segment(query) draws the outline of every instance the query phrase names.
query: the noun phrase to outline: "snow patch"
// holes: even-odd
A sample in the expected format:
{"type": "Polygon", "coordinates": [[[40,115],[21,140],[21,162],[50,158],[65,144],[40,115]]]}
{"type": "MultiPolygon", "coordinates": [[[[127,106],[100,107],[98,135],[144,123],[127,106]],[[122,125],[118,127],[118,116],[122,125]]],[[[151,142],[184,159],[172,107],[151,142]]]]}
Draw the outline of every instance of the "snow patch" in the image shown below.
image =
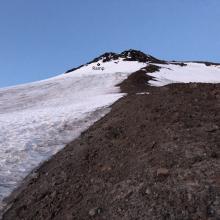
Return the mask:
{"type": "Polygon", "coordinates": [[[141,93],[136,93],[136,95],[149,95],[151,93],[147,92],[139,92],[141,93]]]}
{"type": "Polygon", "coordinates": [[[161,67],[161,68],[158,72],[148,73],[146,74],[154,77],[154,79],[149,81],[149,84],[153,86],[163,86],[174,83],[220,83],[220,66],[213,65],[209,66],[204,65],[206,64],[196,63],[187,63],[187,66],[182,66],[171,64],[167,65],[159,64],[161,65],[156,64],[156,65],[161,67]]]}

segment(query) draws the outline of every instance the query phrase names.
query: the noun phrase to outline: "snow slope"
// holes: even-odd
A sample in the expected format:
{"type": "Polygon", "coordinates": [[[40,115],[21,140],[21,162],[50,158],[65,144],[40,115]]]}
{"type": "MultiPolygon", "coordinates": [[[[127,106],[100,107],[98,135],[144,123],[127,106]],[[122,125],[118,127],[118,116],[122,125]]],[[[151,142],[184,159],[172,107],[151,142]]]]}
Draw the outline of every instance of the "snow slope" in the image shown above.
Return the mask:
{"type": "Polygon", "coordinates": [[[220,83],[220,66],[214,65],[206,66],[205,64],[188,62],[186,66],[181,67],[183,66],[173,64],[165,65],[159,64],[161,65],[155,64],[161,67],[160,71],[152,73],[150,73],[146,74],[154,77],[154,79],[149,81],[150,85],[155,86],[162,86],[173,83],[188,83],[192,82],[203,83],[220,83]]]}
{"type": "Polygon", "coordinates": [[[131,73],[147,65],[134,61],[127,62],[121,59],[104,63],[101,60],[99,63],[105,70],[93,70],[94,66],[98,67],[96,62],[85,66],[75,71],[46,80],[4,89],[0,89],[0,210],[3,206],[3,199],[11,193],[11,192],[32,169],[36,167],[43,161],[47,159],[54,154],[93,123],[106,114],[109,110],[107,107],[123,96],[120,92],[116,85],[125,79],[131,73]]]}

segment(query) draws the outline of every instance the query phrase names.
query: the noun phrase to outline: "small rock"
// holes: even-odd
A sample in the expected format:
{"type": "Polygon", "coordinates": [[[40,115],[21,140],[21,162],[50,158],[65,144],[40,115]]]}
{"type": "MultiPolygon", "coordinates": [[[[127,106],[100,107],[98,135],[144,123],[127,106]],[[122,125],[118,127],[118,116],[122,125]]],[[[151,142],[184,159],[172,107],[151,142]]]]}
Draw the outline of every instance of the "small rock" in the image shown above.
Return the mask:
{"type": "Polygon", "coordinates": [[[95,207],[97,208],[93,208],[89,211],[89,215],[92,217],[96,215],[101,213],[102,209],[100,208],[99,208],[95,207]]]}
{"type": "Polygon", "coordinates": [[[157,145],[156,141],[153,141],[153,143],[151,145],[152,150],[154,147],[155,149],[156,143],[157,145]]]}
{"type": "Polygon", "coordinates": [[[107,171],[111,171],[112,170],[111,166],[105,165],[101,167],[101,171],[103,172],[107,171]]]}
{"type": "Polygon", "coordinates": [[[188,187],[198,187],[199,185],[199,183],[197,182],[191,181],[187,181],[186,184],[188,187]]]}
{"type": "Polygon", "coordinates": [[[34,172],[30,174],[30,176],[33,180],[38,178],[39,176],[40,175],[36,172],[34,172]]]}
{"type": "Polygon", "coordinates": [[[169,170],[166,168],[160,168],[158,169],[157,170],[157,176],[168,176],[169,174],[169,170]]]}
{"type": "Polygon", "coordinates": [[[90,210],[89,213],[90,216],[95,216],[97,213],[97,208],[94,208],[90,210]]]}
{"type": "Polygon", "coordinates": [[[189,201],[193,200],[192,199],[192,194],[190,193],[187,194],[188,200],[189,201]]]}
{"type": "Polygon", "coordinates": [[[151,191],[148,187],[145,191],[145,194],[149,194],[147,195],[151,194],[151,191]]]}
{"type": "Polygon", "coordinates": [[[211,155],[210,156],[215,159],[218,158],[218,154],[215,152],[211,152],[211,155]]]}
{"type": "Polygon", "coordinates": [[[56,197],[57,193],[58,192],[54,191],[51,193],[51,197],[54,198],[56,197]]]}
{"type": "Polygon", "coordinates": [[[208,126],[204,129],[208,132],[217,132],[215,131],[219,130],[219,126],[218,125],[214,125],[210,124],[212,125],[206,125],[208,126]]]}

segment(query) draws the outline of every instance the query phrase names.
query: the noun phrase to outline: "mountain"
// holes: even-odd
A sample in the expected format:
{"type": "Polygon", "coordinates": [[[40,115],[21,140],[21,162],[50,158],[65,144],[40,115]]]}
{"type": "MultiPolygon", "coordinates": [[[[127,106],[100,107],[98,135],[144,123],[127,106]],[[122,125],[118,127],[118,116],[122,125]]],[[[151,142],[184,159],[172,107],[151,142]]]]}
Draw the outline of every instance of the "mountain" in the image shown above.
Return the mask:
{"type": "Polygon", "coordinates": [[[220,216],[219,203],[219,174],[220,118],[218,113],[220,109],[220,67],[218,63],[202,62],[192,62],[164,61],[135,50],[128,50],[119,54],[113,53],[106,53],[79,67],[69,70],[65,73],[46,80],[0,90],[0,166],[0,207],[5,213],[2,219],[196,219],[216,219],[220,216]]]}
{"type": "Polygon", "coordinates": [[[99,70],[103,73],[107,73],[112,71],[116,72],[120,72],[124,73],[128,71],[133,72],[139,68],[136,65],[137,63],[140,68],[141,62],[143,68],[147,65],[156,65],[160,70],[152,73],[148,73],[148,75],[152,76],[152,80],[149,80],[148,83],[155,86],[163,86],[172,83],[188,83],[192,82],[211,83],[216,83],[220,81],[219,73],[220,71],[220,64],[216,63],[197,61],[188,61],[184,62],[172,61],[166,61],[158,59],[150,55],[147,55],[140,51],[134,50],[128,50],[119,54],[113,53],[106,53],[94,59],[86,64],[76,68],[71,69],[66,72],[67,74],[73,72],[76,74],[93,71],[94,70],[99,71],[99,70]]]}
{"type": "Polygon", "coordinates": [[[103,62],[103,63],[111,61],[115,61],[119,60],[126,61],[134,61],[146,63],[152,63],[150,62],[157,63],[165,63],[167,62],[158,59],[150,55],[146,55],[146,54],[140,51],[131,49],[129,50],[123,51],[123,52],[119,54],[112,52],[108,52],[103,54],[96,58],[84,65],[71,69],[65,72],[68,73],[74,71],[84,66],[88,66],[87,65],[99,62],[103,62]]]}

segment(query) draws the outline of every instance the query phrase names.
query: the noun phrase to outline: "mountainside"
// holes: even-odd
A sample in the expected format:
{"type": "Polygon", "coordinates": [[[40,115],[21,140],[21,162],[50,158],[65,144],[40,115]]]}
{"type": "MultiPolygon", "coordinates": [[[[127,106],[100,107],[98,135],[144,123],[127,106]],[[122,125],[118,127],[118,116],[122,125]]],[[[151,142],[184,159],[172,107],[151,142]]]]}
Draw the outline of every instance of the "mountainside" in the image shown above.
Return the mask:
{"type": "Polygon", "coordinates": [[[220,65],[208,62],[185,62],[163,61],[135,50],[128,50],[120,54],[106,53],[86,64],[70,70],[63,74],[47,80],[0,90],[0,155],[1,159],[0,180],[0,206],[6,212],[2,219],[193,219],[220,219],[219,163],[220,147],[220,85],[220,65]],[[56,153],[58,153],[34,171],[21,183],[22,179],[41,163],[56,153]],[[18,185],[21,186],[9,196],[18,185]]]}
{"type": "Polygon", "coordinates": [[[87,69],[82,68],[67,74],[62,74],[49,79],[18,86],[0,89],[0,166],[0,211],[4,206],[3,199],[9,195],[29,172],[62,148],[69,142],[77,137],[83,131],[99,119],[109,112],[109,106],[123,96],[119,89],[116,85],[126,79],[129,74],[147,65],[136,61],[127,62],[118,60],[118,63],[106,62],[105,65],[106,70],[93,70],[92,66],[88,66],[87,69]]]}

